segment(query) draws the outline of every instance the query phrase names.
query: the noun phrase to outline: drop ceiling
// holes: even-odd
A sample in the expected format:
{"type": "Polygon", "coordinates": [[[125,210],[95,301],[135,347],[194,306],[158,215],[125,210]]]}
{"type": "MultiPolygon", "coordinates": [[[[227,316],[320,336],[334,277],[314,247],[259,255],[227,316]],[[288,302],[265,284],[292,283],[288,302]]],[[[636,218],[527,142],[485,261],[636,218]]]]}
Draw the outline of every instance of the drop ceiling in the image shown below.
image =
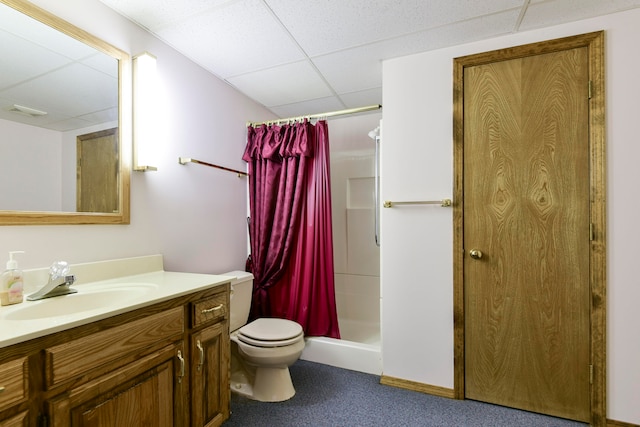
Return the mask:
{"type": "MultiPolygon", "coordinates": [[[[382,60],[508,34],[540,28],[640,7],[640,0],[99,0],[104,4],[141,26],[213,74],[272,111],[278,117],[298,116],[382,103],[382,60]]],[[[72,127],[71,122],[113,116],[113,105],[106,105],[104,99],[80,112],[77,105],[69,106],[68,121],[49,125],[60,130],[72,127]]],[[[61,83],[52,83],[54,69],[29,78],[29,84],[66,92],[61,83]]],[[[70,61],[69,66],[99,69],[88,53],[70,61]]],[[[9,75],[5,66],[0,79],[0,98],[16,88],[17,81],[3,82],[9,75]]],[[[27,57],[37,57],[21,46],[20,51],[27,57]]],[[[101,77],[113,75],[113,70],[100,70],[101,77]]],[[[13,94],[11,103],[17,103],[18,96],[13,94]]],[[[17,46],[3,41],[3,45],[17,46]]]]}
{"type": "Polygon", "coordinates": [[[640,6],[639,0],[304,0],[100,0],[105,4],[137,23],[197,63],[281,117],[295,116],[382,103],[382,60],[488,38],[612,13],[640,6]]]}

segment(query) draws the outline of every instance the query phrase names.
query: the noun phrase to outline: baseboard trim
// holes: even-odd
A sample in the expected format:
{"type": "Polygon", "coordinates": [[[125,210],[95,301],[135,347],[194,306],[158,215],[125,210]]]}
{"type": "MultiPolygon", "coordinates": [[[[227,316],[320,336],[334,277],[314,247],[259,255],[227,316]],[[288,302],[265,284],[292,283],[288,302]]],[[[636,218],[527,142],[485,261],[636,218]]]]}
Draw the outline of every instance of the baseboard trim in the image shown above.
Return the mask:
{"type": "MultiPolygon", "coordinates": [[[[423,393],[448,398],[455,399],[455,394],[453,389],[426,384],[404,379],[397,378],[384,375],[381,375],[380,380],[380,384],[423,393]]],[[[606,422],[606,427],[640,427],[640,425],[631,423],[607,419],[606,422]]]]}
{"type": "Polygon", "coordinates": [[[636,424],[619,421],[608,419],[607,420],[607,427],[640,427],[640,425],[636,424]]]}
{"type": "Polygon", "coordinates": [[[421,383],[404,379],[396,378],[383,375],[380,378],[380,384],[409,390],[437,396],[454,399],[456,397],[453,389],[421,383]]]}

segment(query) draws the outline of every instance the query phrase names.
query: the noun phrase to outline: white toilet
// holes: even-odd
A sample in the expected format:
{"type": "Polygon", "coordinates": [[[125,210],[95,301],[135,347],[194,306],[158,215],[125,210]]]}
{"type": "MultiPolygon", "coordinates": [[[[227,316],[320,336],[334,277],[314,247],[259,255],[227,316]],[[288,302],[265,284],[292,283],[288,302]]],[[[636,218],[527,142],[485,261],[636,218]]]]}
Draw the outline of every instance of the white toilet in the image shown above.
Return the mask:
{"type": "Polygon", "coordinates": [[[298,323],[289,320],[272,318],[258,318],[247,325],[253,290],[253,274],[242,271],[232,271],[222,275],[238,277],[231,284],[230,318],[231,344],[231,391],[251,399],[266,402],[277,402],[289,399],[295,394],[288,367],[298,360],[305,345],[303,329],[298,323]]]}

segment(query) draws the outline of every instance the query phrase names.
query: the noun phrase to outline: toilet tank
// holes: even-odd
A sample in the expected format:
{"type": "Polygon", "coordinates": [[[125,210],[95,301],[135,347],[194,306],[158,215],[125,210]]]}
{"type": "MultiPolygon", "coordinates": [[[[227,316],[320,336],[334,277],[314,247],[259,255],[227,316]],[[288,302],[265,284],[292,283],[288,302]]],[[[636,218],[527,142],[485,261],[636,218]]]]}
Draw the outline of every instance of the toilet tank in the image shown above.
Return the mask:
{"type": "Polygon", "coordinates": [[[253,290],[253,274],[243,271],[232,271],[221,274],[225,276],[234,276],[237,278],[231,281],[230,310],[230,331],[233,331],[245,325],[249,317],[251,303],[253,290]]]}

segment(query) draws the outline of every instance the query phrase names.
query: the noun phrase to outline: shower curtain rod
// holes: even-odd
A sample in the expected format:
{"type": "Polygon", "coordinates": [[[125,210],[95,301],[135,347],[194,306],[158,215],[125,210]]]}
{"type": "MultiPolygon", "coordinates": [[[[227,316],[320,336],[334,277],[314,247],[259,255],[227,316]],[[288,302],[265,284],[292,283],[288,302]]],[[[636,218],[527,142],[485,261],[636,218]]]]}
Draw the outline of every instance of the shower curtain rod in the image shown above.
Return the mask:
{"type": "Polygon", "coordinates": [[[322,113],[294,117],[284,118],[261,122],[253,122],[247,121],[247,127],[252,126],[253,127],[263,125],[271,125],[275,124],[277,125],[307,119],[319,119],[336,116],[353,114],[380,109],[383,107],[379,103],[374,105],[367,106],[322,113]]]}

